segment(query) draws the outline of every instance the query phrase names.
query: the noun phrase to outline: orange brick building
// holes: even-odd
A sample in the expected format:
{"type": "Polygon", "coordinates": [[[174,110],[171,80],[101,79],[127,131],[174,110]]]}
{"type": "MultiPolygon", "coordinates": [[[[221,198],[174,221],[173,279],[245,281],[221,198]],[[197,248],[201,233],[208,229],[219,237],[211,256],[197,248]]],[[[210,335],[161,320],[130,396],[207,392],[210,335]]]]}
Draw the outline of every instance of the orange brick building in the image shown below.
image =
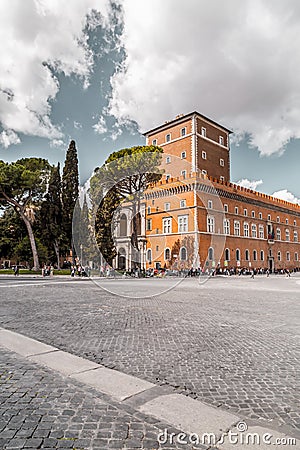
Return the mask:
{"type": "MultiPolygon", "coordinates": [[[[185,115],[181,115],[172,120],[145,133],[146,145],[157,145],[164,150],[162,164],[164,171],[162,180],[147,190],[144,196],[145,200],[141,213],[141,229],[140,234],[142,267],[192,268],[239,267],[266,268],[273,270],[299,268],[300,244],[298,240],[300,221],[300,206],[230,183],[230,148],[229,137],[232,131],[196,112],[185,115]]],[[[124,268],[130,268],[130,257],[123,237],[122,249],[118,248],[119,254],[122,253],[124,268]]]]}

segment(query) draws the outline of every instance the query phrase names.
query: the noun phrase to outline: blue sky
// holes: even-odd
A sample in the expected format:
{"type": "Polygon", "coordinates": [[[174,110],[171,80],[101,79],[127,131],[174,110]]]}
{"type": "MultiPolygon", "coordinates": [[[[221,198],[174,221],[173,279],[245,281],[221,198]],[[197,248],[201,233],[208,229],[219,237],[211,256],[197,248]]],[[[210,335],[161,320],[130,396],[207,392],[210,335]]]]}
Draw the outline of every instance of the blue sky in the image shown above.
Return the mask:
{"type": "Polygon", "coordinates": [[[85,183],[95,167],[101,165],[111,151],[145,142],[141,133],[180,114],[196,110],[232,129],[234,133],[231,145],[231,176],[233,181],[294,201],[300,198],[299,174],[300,118],[300,91],[299,84],[300,60],[296,37],[299,32],[300,9],[296,0],[270,2],[229,0],[221,9],[217,0],[188,0],[174,8],[171,0],[157,0],[140,2],[125,0],[112,6],[107,0],[74,0],[63,5],[57,0],[2,0],[0,7],[0,34],[2,42],[0,64],[0,158],[10,162],[21,157],[36,156],[48,158],[51,163],[63,162],[70,138],[76,141],[79,158],[81,182],[85,183]]]}

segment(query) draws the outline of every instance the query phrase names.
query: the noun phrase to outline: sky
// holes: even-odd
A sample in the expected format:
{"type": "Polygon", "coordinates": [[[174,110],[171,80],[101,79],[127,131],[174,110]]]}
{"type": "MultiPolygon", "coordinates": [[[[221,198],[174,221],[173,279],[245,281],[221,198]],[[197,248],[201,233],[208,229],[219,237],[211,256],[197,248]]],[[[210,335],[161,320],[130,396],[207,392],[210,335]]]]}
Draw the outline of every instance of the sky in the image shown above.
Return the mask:
{"type": "Polygon", "coordinates": [[[299,164],[300,160],[300,57],[299,46],[300,24],[300,2],[296,0],[151,0],[126,0],[111,2],[107,0],[73,0],[65,3],[60,0],[0,0],[0,159],[10,162],[22,157],[46,157],[52,164],[63,163],[70,139],[75,139],[79,158],[80,181],[84,184],[97,166],[101,165],[112,151],[146,143],[142,133],[175,117],[196,110],[231,129],[231,179],[243,185],[294,202],[300,202],[299,164]]]}

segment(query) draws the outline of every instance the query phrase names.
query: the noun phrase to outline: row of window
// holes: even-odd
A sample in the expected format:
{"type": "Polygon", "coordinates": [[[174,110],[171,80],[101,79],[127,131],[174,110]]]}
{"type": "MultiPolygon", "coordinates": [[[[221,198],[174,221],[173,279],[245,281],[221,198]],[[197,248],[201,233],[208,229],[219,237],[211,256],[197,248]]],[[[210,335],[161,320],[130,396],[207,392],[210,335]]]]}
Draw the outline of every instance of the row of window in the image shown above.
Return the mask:
{"type": "MultiPolygon", "coordinates": [[[[212,200],[208,200],[208,209],[213,209],[213,202],[212,200]]],[[[224,211],[225,213],[229,213],[229,208],[227,204],[224,204],[223,207],[224,207],[224,211]]],[[[234,208],[234,213],[237,215],[239,215],[239,208],[240,207],[236,206],[234,208]]],[[[249,209],[245,208],[243,210],[243,215],[246,217],[248,217],[248,210],[249,209]]],[[[255,218],[256,216],[255,212],[253,209],[251,212],[251,218],[255,218]]],[[[258,218],[263,220],[263,216],[261,212],[258,213],[258,218]]],[[[267,215],[267,220],[271,222],[272,220],[272,218],[270,214],[267,215]]],[[[279,223],[280,223],[280,218],[278,215],[276,218],[276,222],[279,223]]],[[[289,220],[287,217],[285,220],[285,224],[287,225],[289,224],[289,220]]],[[[296,220],[294,220],[293,223],[294,226],[298,225],[297,224],[296,220]]]]}
{"type": "MultiPolygon", "coordinates": [[[[166,164],[170,164],[172,160],[170,155],[166,156],[166,164]]],[[[181,159],[186,159],[187,155],[186,151],[182,151],[181,154],[181,159]]]]}
{"type": "MultiPolygon", "coordinates": [[[[187,259],[187,251],[186,247],[181,247],[179,251],[179,255],[176,255],[176,259],[178,256],[181,261],[186,261],[187,259]]],[[[171,259],[171,250],[168,248],[167,247],[164,251],[164,260],[166,261],[170,261],[171,259]]],[[[147,260],[151,265],[152,259],[152,251],[153,250],[149,249],[147,251],[147,260]]],[[[156,251],[159,251],[159,247],[157,245],[156,247],[156,251]]],[[[175,258],[175,255],[172,256],[175,258]]]]}
{"type": "MultiPolygon", "coordinates": [[[[182,261],[187,261],[187,251],[186,247],[181,247],[178,255],[176,255],[182,261]]],[[[230,249],[226,248],[224,252],[224,260],[230,263],[231,259],[231,254],[230,249]]],[[[167,261],[171,260],[171,252],[170,248],[165,248],[164,253],[164,260],[167,261]]],[[[214,250],[211,246],[208,251],[208,260],[214,261],[214,250]]],[[[240,249],[236,249],[235,254],[235,261],[241,261],[241,253],[240,249]]],[[[150,264],[152,261],[152,250],[148,248],[147,253],[147,260],[150,264]]],[[[253,250],[252,255],[252,262],[258,261],[258,254],[257,250],[253,250]]],[[[247,248],[245,251],[245,257],[244,261],[250,262],[251,260],[250,256],[250,252],[247,248]]],[[[265,261],[265,255],[262,249],[259,254],[260,261],[265,261]]],[[[278,251],[277,256],[277,261],[282,261],[282,255],[281,251],[278,251]]],[[[291,257],[290,252],[286,252],[286,261],[291,261],[291,257]]],[[[298,252],[294,252],[294,261],[299,261],[299,257],[298,252]]],[[[156,251],[159,251],[159,247],[156,245],[156,251]]],[[[173,256],[175,259],[175,254],[173,256]]]]}
{"type": "MultiPolygon", "coordinates": [[[[202,159],[206,160],[207,159],[207,155],[206,151],[202,151],[202,155],[201,153],[202,159]]],[[[225,162],[224,159],[220,158],[219,161],[220,166],[224,167],[225,166],[225,162]]]]}
{"type": "MultiPolygon", "coordinates": [[[[186,201],[186,199],[181,199],[179,203],[180,208],[185,208],[187,206],[186,201]]],[[[164,211],[169,211],[171,208],[171,204],[170,202],[166,202],[165,204],[164,202],[164,211]]],[[[147,209],[147,213],[148,215],[151,214],[152,211],[151,206],[148,206],[147,209]]],[[[158,209],[160,208],[156,207],[156,212],[160,210],[158,209]]]]}
{"type": "MultiPolygon", "coordinates": [[[[185,137],[187,134],[187,129],[188,128],[184,127],[180,129],[180,137],[185,137]]],[[[165,141],[166,143],[171,142],[172,138],[171,133],[167,133],[165,136],[165,141]]],[[[201,135],[202,137],[206,137],[206,129],[205,127],[201,127],[201,135]]],[[[223,136],[219,136],[219,144],[223,146],[224,146],[224,138],[223,136]]],[[[153,145],[157,146],[158,144],[157,138],[152,140],[152,145],[153,145]]]]}
{"type": "MultiPolygon", "coordinates": [[[[257,229],[257,224],[251,224],[251,228],[249,222],[244,222],[243,227],[243,237],[250,237],[250,229],[251,231],[251,237],[254,238],[264,239],[264,225],[260,224],[257,229]]],[[[215,220],[213,216],[207,216],[207,231],[210,233],[215,233],[215,220]]],[[[241,228],[240,221],[234,219],[234,236],[241,236],[241,228]]],[[[223,234],[230,235],[230,219],[224,219],[223,224],[223,234]]],[[[273,228],[268,224],[267,231],[267,235],[268,239],[272,240],[275,238],[275,234],[273,228]]],[[[281,234],[281,229],[277,227],[276,231],[276,240],[280,241],[282,237],[281,234]]],[[[290,230],[286,228],[285,233],[285,241],[290,241],[290,230]]],[[[293,241],[298,243],[298,232],[294,230],[293,235],[293,241]]]]}
{"type": "MultiPolygon", "coordinates": [[[[231,260],[230,249],[226,248],[224,254],[224,260],[228,261],[229,262],[231,260]]],[[[241,253],[240,249],[236,249],[235,256],[236,261],[241,261],[241,253]]],[[[252,255],[252,260],[254,261],[258,261],[258,252],[255,250],[253,250],[252,255]]],[[[213,250],[214,249],[210,248],[208,254],[208,259],[213,261],[214,257],[213,250]]],[[[245,251],[245,261],[249,261],[251,260],[250,256],[250,252],[247,248],[245,251]]],[[[264,261],[265,257],[264,252],[262,249],[260,252],[260,261],[264,261]]],[[[277,256],[278,261],[282,261],[282,255],[281,251],[278,251],[277,256]]],[[[290,261],[291,257],[290,252],[286,252],[286,261],[290,261]]],[[[294,261],[298,261],[299,257],[298,252],[294,252],[294,261]]]]}
{"type": "MultiPolygon", "coordinates": [[[[178,232],[181,233],[188,232],[188,215],[180,215],[182,216],[178,216],[178,232]]],[[[163,218],[162,225],[163,234],[171,234],[172,232],[172,219],[173,218],[169,217],[167,218],[163,218]]],[[[151,232],[152,228],[152,219],[147,219],[146,224],[146,230],[151,232]]],[[[156,232],[158,233],[159,230],[157,228],[156,232]]]]}

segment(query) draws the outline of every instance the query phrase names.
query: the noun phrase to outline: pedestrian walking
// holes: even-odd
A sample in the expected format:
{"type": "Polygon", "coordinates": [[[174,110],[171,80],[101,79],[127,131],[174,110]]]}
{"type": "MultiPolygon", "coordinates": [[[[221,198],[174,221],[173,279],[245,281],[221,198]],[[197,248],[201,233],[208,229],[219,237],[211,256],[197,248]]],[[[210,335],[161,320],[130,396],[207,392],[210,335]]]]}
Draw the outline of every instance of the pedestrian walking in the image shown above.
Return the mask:
{"type": "Polygon", "coordinates": [[[19,269],[17,265],[15,265],[14,268],[14,275],[17,276],[19,275],[19,269]]]}

